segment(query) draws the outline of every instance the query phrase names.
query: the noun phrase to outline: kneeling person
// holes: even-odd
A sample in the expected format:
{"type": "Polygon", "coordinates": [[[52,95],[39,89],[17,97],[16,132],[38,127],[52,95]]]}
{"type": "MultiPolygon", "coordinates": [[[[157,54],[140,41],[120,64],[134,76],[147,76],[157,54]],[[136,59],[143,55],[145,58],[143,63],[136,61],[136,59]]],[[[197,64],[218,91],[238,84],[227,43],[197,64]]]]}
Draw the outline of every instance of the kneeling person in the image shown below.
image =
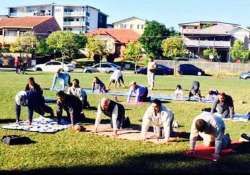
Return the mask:
{"type": "Polygon", "coordinates": [[[67,117],[69,117],[72,125],[76,125],[75,124],[83,119],[84,119],[85,116],[81,114],[82,110],[82,104],[81,100],[77,97],[76,96],[67,94],[62,91],[59,91],[57,94],[57,111],[58,123],[60,123],[62,115],[63,109],[67,112],[67,117]]]}
{"type": "Polygon", "coordinates": [[[144,141],[146,138],[146,132],[147,132],[150,125],[152,125],[154,129],[154,133],[158,134],[158,139],[160,136],[160,129],[163,125],[164,131],[164,139],[166,142],[171,141],[170,137],[173,131],[172,124],[174,120],[174,115],[172,111],[163,105],[162,104],[160,100],[156,99],[154,100],[153,100],[151,105],[146,111],[143,117],[142,125],[142,129],[141,131],[143,139],[144,141]]]}
{"type": "Polygon", "coordinates": [[[195,153],[195,147],[198,136],[199,136],[203,138],[203,142],[205,146],[210,146],[215,145],[214,159],[217,160],[222,149],[223,148],[227,147],[231,144],[231,140],[228,134],[224,135],[225,129],[225,125],[223,120],[219,117],[214,116],[210,113],[203,113],[195,118],[193,121],[191,129],[190,139],[190,143],[191,153],[195,153]]]}
{"type": "Polygon", "coordinates": [[[102,98],[100,104],[98,105],[97,116],[95,122],[95,132],[97,132],[98,126],[100,124],[101,120],[101,114],[105,114],[107,116],[111,118],[111,125],[113,128],[114,135],[117,135],[117,130],[123,128],[128,127],[126,123],[125,123],[127,119],[125,119],[125,110],[124,106],[118,103],[106,98],[102,98]]]}

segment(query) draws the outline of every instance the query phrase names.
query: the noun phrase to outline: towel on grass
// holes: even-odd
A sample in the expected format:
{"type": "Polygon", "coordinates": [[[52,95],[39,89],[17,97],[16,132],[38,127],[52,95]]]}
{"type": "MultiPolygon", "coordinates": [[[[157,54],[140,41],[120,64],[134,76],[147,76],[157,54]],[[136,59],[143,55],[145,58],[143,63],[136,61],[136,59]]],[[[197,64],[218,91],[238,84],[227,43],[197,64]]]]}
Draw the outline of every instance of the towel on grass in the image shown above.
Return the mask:
{"type": "Polygon", "coordinates": [[[21,130],[33,132],[46,133],[55,133],[59,131],[63,130],[69,127],[70,127],[70,122],[64,120],[63,119],[60,125],[57,124],[57,120],[55,119],[46,118],[41,116],[39,118],[35,118],[32,122],[32,126],[31,124],[30,126],[28,121],[20,121],[19,124],[15,123],[6,124],[1,126],[1,128],[5,129],[16,130],[21,130]]]}

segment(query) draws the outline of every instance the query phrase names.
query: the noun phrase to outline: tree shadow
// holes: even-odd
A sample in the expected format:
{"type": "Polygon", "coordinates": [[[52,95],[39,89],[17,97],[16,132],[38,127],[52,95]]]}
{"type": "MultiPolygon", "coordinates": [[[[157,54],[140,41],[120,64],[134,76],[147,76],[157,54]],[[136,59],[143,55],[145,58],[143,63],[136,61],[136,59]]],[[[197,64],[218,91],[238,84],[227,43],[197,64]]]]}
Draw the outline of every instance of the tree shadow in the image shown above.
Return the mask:
{"type": "Polygon", "coordinates": [[[0,119],[0,124],[12,123],[16,121],[15,119],[0,119]]]}
{"type": "MultiPolygon", "coordinates": [[[[166,153],[140,153],[136,155],[123,157],[122,160],[118,161],[111,165],[83,165],[68,167],[53,167],[43,168],[28,170],[16,170],[0,171],[0,174],[23,174],[27,175],[32,174],[82,174],[122,174],[175,174],[207,174],[205,175],[214,174],[227,174],[250,173],[249,159],[238,159],[238,157],[244,155],[240,153],[222,157],[221,161],[215,162],[205,160],[195,159],[188,157],[182,152],[178,152],[166,153]]],[[[250,150],[250,148],[248,145],[248,154],[250,150]]]]}

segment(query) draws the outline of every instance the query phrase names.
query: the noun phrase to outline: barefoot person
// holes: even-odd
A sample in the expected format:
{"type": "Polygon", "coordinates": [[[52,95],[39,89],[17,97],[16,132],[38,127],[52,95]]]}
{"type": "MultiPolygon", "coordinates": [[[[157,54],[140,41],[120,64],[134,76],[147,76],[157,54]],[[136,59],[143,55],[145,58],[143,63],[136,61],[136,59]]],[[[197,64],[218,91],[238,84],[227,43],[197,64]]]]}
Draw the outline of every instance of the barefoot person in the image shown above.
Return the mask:
{"type": "Polygon", "coordinates": [[[162,104],[160,100],[156,99],[155,99],[146,111],[143,117],[142,125],[142,129],[141,131],[143,140],[146,140],[146,134],[148,130],[150,125],[152,125],[154,129],[154,132],[157,136],[157,138],[160,138],[160,129],[163,125],[164,133],[164,142],[172,141],[175,140],[170,138],[173,131],[172,124],[174,120],[174,115],[172,111],[163,105],[162,104]]]}

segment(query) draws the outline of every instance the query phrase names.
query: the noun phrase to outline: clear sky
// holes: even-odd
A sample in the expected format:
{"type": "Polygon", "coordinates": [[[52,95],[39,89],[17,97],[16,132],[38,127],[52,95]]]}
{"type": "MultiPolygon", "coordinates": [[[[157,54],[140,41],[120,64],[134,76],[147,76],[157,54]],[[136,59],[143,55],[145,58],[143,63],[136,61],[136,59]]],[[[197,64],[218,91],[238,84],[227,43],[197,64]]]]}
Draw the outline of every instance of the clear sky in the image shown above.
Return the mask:
{"type": "Polygon", "coordinates": [[[226,22],[230,22],[240,24],[244,26],[250,26],[250,0],[1,0],[0,10],[0,14],[7,14],[7,7],[11,6],[28,5],[50,3],[54,2],[58,4],[88,5],[90,5],[100,9],[105,13],[109,15],[108,22],[111,23],[115,21],[129,17],[134,16],[149,20],[156,20],[164,24],[168,27],[174,26],[178,30],[178,24],[183,22],[187,22],[201,20],[217,20],[226,22]]]}

